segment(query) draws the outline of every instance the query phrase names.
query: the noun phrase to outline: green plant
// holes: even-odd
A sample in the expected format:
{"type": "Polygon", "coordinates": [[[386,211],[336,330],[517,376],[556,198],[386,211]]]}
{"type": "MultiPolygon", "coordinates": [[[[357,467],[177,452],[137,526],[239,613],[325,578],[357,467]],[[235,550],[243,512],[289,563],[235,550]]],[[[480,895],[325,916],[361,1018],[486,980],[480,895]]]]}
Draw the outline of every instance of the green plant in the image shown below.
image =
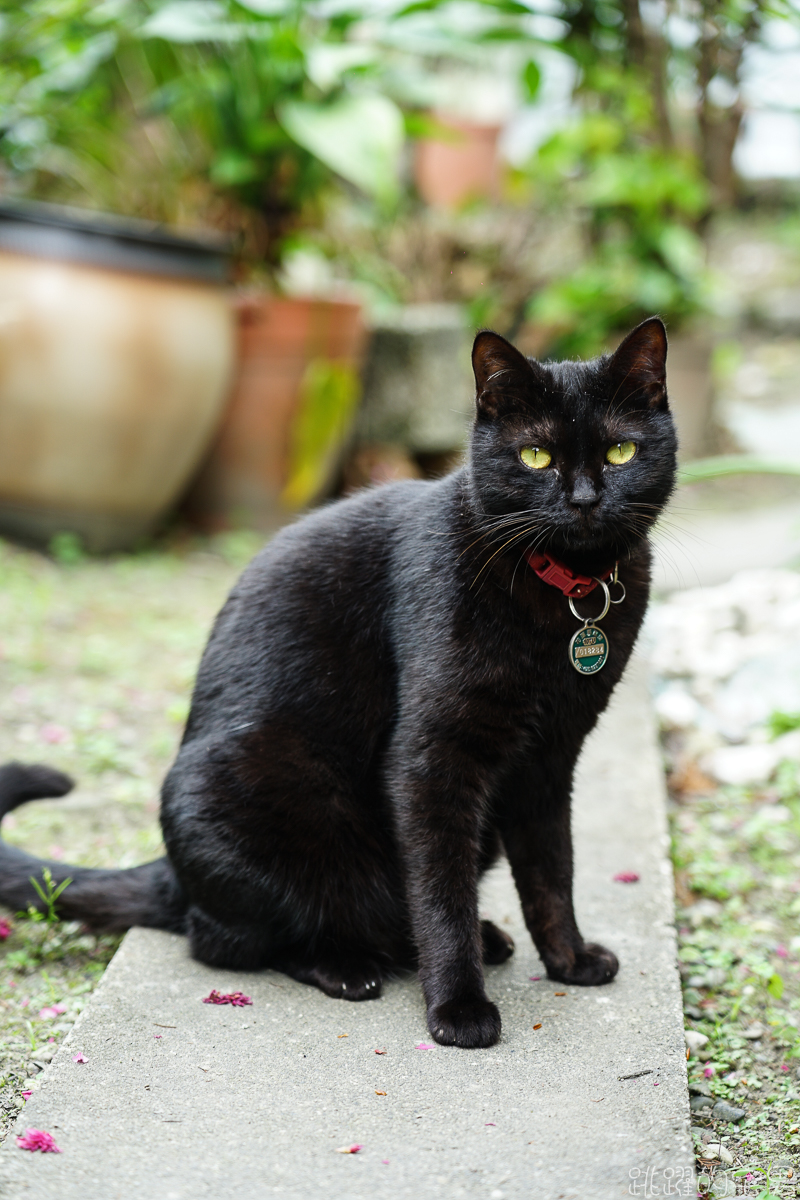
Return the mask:
{"type": "Polygon", "coordinates": [[[59,897],[72,882],[72,878],[67,878],[58,885],[54,884],[51,871],[48,867],[42,867],[42,879],[44,886],[32,875],[29,880],[44,906],[44,911],[30,905],[25,915],[33,922],[46,922],[49,926],[57,923],[60,919],[56,910],[56,903],[59,897]]]}

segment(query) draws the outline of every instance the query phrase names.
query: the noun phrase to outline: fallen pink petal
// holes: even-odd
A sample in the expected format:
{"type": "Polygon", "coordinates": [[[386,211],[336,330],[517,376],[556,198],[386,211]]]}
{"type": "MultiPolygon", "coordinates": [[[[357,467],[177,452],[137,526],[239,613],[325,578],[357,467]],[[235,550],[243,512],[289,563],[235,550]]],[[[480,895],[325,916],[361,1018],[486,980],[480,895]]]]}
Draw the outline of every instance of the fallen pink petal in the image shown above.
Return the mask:
{"type": "Polygon", "coordinates": [[[22,1098],[25,1100],[29,1099],[33,1093],[31,1092],[33,1091],[23,1091],[21,1094],[22,1098]]]}
{"type": "Polygon", "coordinates": [[[430,1050],[435,1048],[435,1044],[420,1043],[415,1045],[415,1049],[420,1050],[430,1050]]]}
{"type": "Polygon", "coordinates": [[[77,1063],[84,1063],[88,1062],[88,1058],[79,1050],[73,1057],[73,1061],[77,1063]]]}
{"type": "Polygon", "coordinates": [[[638,882],[640,878],[638,874],[634,872],[619,872],[613,876],[613,881],[624,883],[633,883],[638,882]]]}
{"type": "Polygon", "coordinates": [[[779,957],[784,958],[788,958],[788,952],[786,948],[782,943],[776,947],[776,953],[779,957]]]}
{"type": "Polygon", "coordinates": [[[218,1005],[231,1005],[235,1007],[240,1007],[253,1004],[252,999],[239,991],[230,993],[221,993],[216,990],[212,990],[207,997],[203,998],[202,1003],[218,1005]]]}
{"type": "Polygon", "coordinates": [[[52,1135],[45,1131],[33,1129],[27,1129],[23,1135],[17,1137],[17,1144],[19,1148],[30,1151],[35,1151],[61,1153],[61,1150],[57,1146],[52,1135]]]}
{"type": "Polygon", "coordinates": [[[56,1004],[54,1005],[45,1007],[40,1010],[38,1015],[40,1019],[51,1019],[66,1012],[66,1006],[62,1004],[56,1004]]]}
{"type": "Polygon", "coordinates": [[[353,1145],[337,1148],[336,1152],[344,1154],[354,1154],[359,1152],[363,1148],[362,1144],[351,1144],[353,1145]]]}
{"type": "Polygon", "coordinates": [[[5,940],[12,934],[13,927],[7,919],[0,919],[0,942],[5,940]]]}
{"type": "Polygon", "coordinates": [[[153,1035],[154,1039],[162,1039],[163,1037],[163,1035],[159,1035],[161,1034],[157,1035],[153,1035]]]}
{"type": "Polygon", "coordinates": [[[488,1122],[484,1124],[487,1127],[496,1127],[496,1123],[492,1122],[488,1122]]]}
{"type": "Polygon", "coordinates": [[[68,731],[62,726],[55,724],[45,724],[40,731],[40,737],[46,742],[52,744],[57,744],[62,742],[68,738],[68,731]]]}
{"type": "Polygon", "coordinates": [[[788,1072],[790,1067],[786,1064],[781,1064],[780,1069],[784,1072],[788,1072]]]}
{"type": "Polygon", "coordinates": [[[529,980],[534,982],[539,981],[540,981],[542,977],[540,976],[533,976],[529,977],[529,980]]]}
{"type": "Polygon", "coordinates": [[[709,1064],[704,1068],[703,1074],[705,1078],[710,1078],[714,1076],[716,1072],[714,1066],[709,1064]]]}

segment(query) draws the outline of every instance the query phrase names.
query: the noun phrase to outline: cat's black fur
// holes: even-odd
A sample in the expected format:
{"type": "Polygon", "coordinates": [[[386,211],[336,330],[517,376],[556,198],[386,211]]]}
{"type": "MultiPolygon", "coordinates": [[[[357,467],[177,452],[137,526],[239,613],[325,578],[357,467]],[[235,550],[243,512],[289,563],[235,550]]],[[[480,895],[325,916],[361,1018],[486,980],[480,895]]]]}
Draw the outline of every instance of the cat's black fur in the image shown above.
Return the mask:
{"type": "MultiPolygon", "coordinates": [[[[380,995],[382,976],[396,968],[419,967],[433,1038],[464,1047],[489,1047],[500,1034],[500,1014],[484,992],[482,962],[500,962],[514,950],[509,938],[477,915],[478,878],[504,848],[509,858],[527,924],[551,979],[585,986],[606,983],[619,969],[613,952],[583,940],[573,916],[570,796],[575,759],[626,665],[647,606],[650,566],[647,533],[673,489],[676,443],[665,387],[666,334],[655,317],[630,334],[614,355],[585,363],[538,364],[489,331],[478,335],[473,351],[478,409],[467,466],[436,482],[406,482],[371,490],[314,512],[278,534],[245,571],[217,619],[202,660],[183,742],[163,787],[162,824],[169,857],[128,871],[92,871],[49,862],[54,879],[74,878],[58,902],[61,915],[111,930],[138,923],[187,933],[193,955],[208,964],[239,969],[275,967],[330,994],[357,1001],[380,995]],[[607,666],[595,676],[579,676],[567,659],[568,642],[578,626],[561,591],[540,581],[521,555],[531,547],[547,548],[577,571],[592,574],[618,560],[627,596],[604,620],[612,651],[607,666]],[[553,463],[543,471],[527,468],[518,452],[530,444],[550,448],[553,463]],[[629,440],[639,447],[631,463],[611,467],[604,457],[609,444],[629,440]]],[[[72,781],[48,768],[10,764],[0,769],[0,814],[33,797],[64,794],[72,781]]],[[[3,844],[0,854],[0,901],[14,909],[38,903],[29,878],[44,862],[3,844]]],[[[588,616],[601,606],[600,589],[577,605],[588,616]]]]}

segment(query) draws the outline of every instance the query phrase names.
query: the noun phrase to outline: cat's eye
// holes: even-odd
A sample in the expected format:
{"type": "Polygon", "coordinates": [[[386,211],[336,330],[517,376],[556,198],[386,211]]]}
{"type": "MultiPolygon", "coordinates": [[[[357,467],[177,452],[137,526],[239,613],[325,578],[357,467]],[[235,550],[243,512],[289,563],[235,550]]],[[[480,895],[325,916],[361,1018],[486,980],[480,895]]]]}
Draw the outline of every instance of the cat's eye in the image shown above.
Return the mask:
{"type": "Polygon", "coordinates": [[[520,456],[524,464],[533,469],[540,469],[545,468],[550,465],[552,458],[550,452],[545,449],[538,447],[523,447],[520,452],[520,456]]]}
{"type": "Polygon", "coordinates": [[[609,447],[606,453],[606,458],[609,463],[613,465],[622,465],[630,461],[636,453],[637,447],[635,443],[631,441],[626,441],[612,445],[609,447]]]}

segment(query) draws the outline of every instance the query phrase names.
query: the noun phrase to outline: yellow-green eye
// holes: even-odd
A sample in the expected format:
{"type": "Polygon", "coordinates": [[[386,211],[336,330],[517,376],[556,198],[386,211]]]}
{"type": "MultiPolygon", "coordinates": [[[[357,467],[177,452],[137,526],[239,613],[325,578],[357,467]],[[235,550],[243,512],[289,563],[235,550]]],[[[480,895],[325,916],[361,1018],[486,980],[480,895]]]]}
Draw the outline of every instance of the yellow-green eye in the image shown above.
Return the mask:
{"type": "Polygon", "coordinates": [[[635,443],[631,441],[625,441],[609,447],[606,453],[606,458],[608,462],[614,465],[622,465],[630,461],[635,455],[637,448],[635,443]]]}
{"type": "Polygon", "coordinates": [[[552,457],[549,451],[545,449],[536,447],[524,447],[520,452],[520,456],[524,464],[533,469],[540,469],[545,468],[550,465],[552,457]]]}

